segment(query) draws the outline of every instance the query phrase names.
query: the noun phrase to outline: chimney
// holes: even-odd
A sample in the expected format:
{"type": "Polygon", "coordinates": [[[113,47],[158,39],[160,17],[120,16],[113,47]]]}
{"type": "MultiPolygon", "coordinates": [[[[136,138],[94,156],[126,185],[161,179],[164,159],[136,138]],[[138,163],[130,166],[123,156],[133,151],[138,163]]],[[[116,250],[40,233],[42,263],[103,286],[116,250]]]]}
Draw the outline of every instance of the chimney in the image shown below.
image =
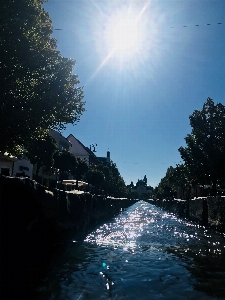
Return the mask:
{"type": "Polygon", "coordinates": [[[110,161],[110,153],[111,152],[107,151],[107,163],[111,162],[110,161]]]}

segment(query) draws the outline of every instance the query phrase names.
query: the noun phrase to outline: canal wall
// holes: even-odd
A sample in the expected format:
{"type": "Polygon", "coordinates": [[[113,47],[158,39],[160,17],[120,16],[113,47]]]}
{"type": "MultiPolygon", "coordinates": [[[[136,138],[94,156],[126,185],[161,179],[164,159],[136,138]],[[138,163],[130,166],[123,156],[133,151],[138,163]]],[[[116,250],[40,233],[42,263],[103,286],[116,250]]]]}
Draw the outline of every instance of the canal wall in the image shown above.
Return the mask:
{"type": "MultiPolygon", "coordinates": [[[[136,202],[136,200],[120,199],[84,193],[76,194],[56,189],[49,189],[27,178],[16,178],[0,176],[0,207],[1,261],[1,271],[2,285],[8,293],[15,291],[15,295],[22,295],[24,299],[32,299],[33,288],[40,280],[46,272],[53,255],[69,236],[75,238],[80,236],[106,220],[108,220],[116,215],[122,210],[128,207],[136,202]]],[[[8,299],[18,299],[14,296],[8,299]]]]}
{"type": "MultiPolygon", "coordinates": [[[[34,288],[40,280],[46,274],[49,263],[60,246],[70,237],[75,238],[81,236],[86,232],[115,216],[122,210],[134,204],[137,200],[120,199],[87,193],[76,194],[56,189],[49,189],[27,178],[15,178],[0,176],[0,228],[1,250],[1,282],[2,286],[1,293],[4,293],[4,299],[17,299],[17,295],[22,295],[22,299],[33,299],[34,288]],[[10,296],[5,298],[5,292],[10,296]]],[[[225,232],[225,197],[208,197],[185,200],[176,199],[172,200],[147,200],[148,202],[177,215],[181,217],[196,221],[203,225],[208,225],[214,228],[225,232]]]]}
{"type": "Polygon", "coordinates": [[[177,199],[154,199],[156,200],[150,199],[146,201],[161,208],[177,215],[180,217],[189,219],[198,223],[205,226],[208,226],[214,229],[225,232],[225,197],[221,196],[214,197],[211,196],[207,197],[201,197],[187,200],[177,199]]]}

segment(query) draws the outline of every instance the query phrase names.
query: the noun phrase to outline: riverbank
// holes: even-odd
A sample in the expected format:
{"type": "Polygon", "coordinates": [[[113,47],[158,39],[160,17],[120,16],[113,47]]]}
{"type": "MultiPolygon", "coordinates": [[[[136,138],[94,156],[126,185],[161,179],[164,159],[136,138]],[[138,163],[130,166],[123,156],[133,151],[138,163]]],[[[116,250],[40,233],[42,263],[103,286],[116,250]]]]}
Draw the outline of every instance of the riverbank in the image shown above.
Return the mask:
{"type": "MultiPolygon", "coordinates": [[[[1,293],[4,293],[4,299],[17,299],[21,294],[24,299],[33,299],[34,288],[46,274],[49,265],[55,253],[61,248],[69,247],[73,241],[69,239],[72,237],[78,241],[94,228],[119,214],[123,209],[127,208],[139,200],[121,199],[99,195],[93,195],[89,193],[77,193],[67,192],[56,189],[49,189],[27,178],[16,178],[0,176],[0,199],[1,241],[1,280],[1,293]],[[5,297],[5,291],[8,297],[5,297]]],[[[202,225],[209,226],[217,230],[225,232],[225,201],[224,197],[210,197],[187,200],[156,200],[150,199],[146,201],[178,216],[197,222],[202,225]]]]}
{"type": "Polygon", "coordinates": [[[36,300],[68,299],[122,299],[126,300],[173,299],[202,299],[206,300],[225,299],[224,281],[225,277],[225,243],[224,234],[203,227],[178,217],[144,201],[139,201],[114,218],[107,221],[98,226],[83,238],[75,243],[71,239],[62,255],[57,255],[57,258],[41,286],[37,288],[36,300]]]}
{"type": "Polygon", "coordinates": [[[77,194],[56,189],[49,189],[27,178],[16,178],[0,176],[0,208],[1,230],[1,287],[2,298],[7,299],[16,299],[20,297],[31,300],[33,297],[33,289],[43,277],[54,254],[58,250],[60,246],[72,233],[79,237],[85,232],[116,215],[122,210],[136,202],[136,200],[119,199],[100,195],[92,195],[88,193],[77,194]]]}
{"type": "Polygon", "coordinates": [[[177,199],[165,199],[161,200],[155,199],[157,200],[150,199],[146,201],[169,212],[173,213],[182,218],[186,218],[187,219],[198,223],[201,225],[210,227],[221,232],[225,232],[225,197],[221,196],[215,197],[201,197],[187,200],[177,199]]]}

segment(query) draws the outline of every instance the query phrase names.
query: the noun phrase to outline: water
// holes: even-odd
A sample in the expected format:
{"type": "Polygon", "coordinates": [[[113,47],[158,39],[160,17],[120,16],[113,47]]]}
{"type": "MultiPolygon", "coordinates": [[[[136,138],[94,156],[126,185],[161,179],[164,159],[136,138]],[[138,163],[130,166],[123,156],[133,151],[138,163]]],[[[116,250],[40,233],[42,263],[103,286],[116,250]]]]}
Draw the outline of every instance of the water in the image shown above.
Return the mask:
{"type": "Polygon", "coordinates": [[[57,299],[61,300],[108,299],[119,299],[123,300],[142,299],[225,299],[225,235],[208,230],[201,226],[180,219],[144,201],[140,201],[123,212],[118,217],[103,225],[87,236],[84,241],[80,242],[71,241],[70,246],[51,271],[49,276],[37,292],[37,299],[50,300],[57,299]]]}

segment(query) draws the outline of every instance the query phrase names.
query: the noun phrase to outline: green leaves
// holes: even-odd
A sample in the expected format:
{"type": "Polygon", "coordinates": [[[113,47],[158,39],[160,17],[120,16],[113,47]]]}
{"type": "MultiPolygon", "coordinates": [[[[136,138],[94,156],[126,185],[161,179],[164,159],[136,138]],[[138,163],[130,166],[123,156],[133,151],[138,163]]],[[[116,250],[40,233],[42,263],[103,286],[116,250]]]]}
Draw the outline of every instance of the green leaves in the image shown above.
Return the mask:
{"type": "Polygon", "coordinates": [[[105,180],[103,172],[95,168],[90,168],[86,174],[86,178],[88,182],[89,183],[96,187],[96,189],[100,188],[102,189],[104,185],[104,180],[105,180]]]}
{"type": "Polygon", "coordinates": [[[162,178],[158,186],[157,190],[157,194],[160,198],[163,197],[168,197],[174,194],[178,189],[178,187],[183,189],[185,187],[189,185],[190,179],[190,175],[186,165],[182,164],[178,164],[175,168],[171,166],[167,169],[166,175],[162,178]]]}
{"type": "Polygon", "coordinates": [[[1,140],[0,151],[7,151],[14,154],[18,146],[26,146],[34,138],[39,138],[43,132],[49,129],[63,129],[67,123],[76,123],[84,112],[83,91],[82,87],[76,87],[79,83],[78,76],[73,74],[73,69],[75,65],[75,61],[67,58],[64,58],[56,48],[56,40],[50,37],[53,31],[51,19],[41,6],[46,1],[36,0],[27,0],[13,1],[3,0],[0,16],[0,76],[1,80],[0,89],[0,138],[1,140]]]}
{"type": "Polygon", "coordinates": [[[224,182],[225,176],[225,107],[221,103],[215,104],[211,98],[207,98],[207,100],[204,104],[201,110],[195,110],[189,117],[192,130],[185,138],[187,147],[180,147],[178,150],[185,164],[179,164],[175,167],[168,167],[165,177],[162,178],[157,188],[157,195],[160,197],[166,197],[170,196],[172,191],[179,189],[183,191],[189,188],[197,185],[212,184],[215,190],[217,182],[224,182]]]}
{"type": "Polygon", "coordinates": [[[36,165],[36,177],[41,167],[45,167],[47,171],[48,170],[51,170],[50,169],[53,165],[54,159],[53,161],[53,156],[57,148],[57,146],[54,139],[48,134],[44,137],[39,139],[33,139],[27,147],[26,151],[26,155],[30,160],[32,164],[36,165]]]}
{"type": "Polygon", "coordinates": [[[70,172],[73,176],[74,175],[76,174],[76,170],[77,162],[75,157],[72,153],[67,150],[59,151],[59,150],[55,152],[54,157],[54,166],[55,168],[60,170],[61,178],[60,178],[61,180],[66,179],[65,176],[66,172],[68,175],[70,172]]]}
{"type": "Polygon", "coordinates": [[[225,107],[220,103],[215,105],[211,98],[207,98],[207,100],[204,104],[202,110],[195,110],[191,116],[189,117],[192,130],[191,134],[188,134],[185,139],[187,147],[181,147],[177,150],[180,152],[181,156],[189,170],[190,173],[197,179],[199,183],[204,184],[216,181],[225,178],[225,107]]]}
{"type": "Polygon", "coordinates": [[[102,189],[106,193],[110,195],[110,196],[114,196],[118,197],[125,196],[127,192],[125,183],[119,172],[119,171],[115,163],[111,162],[106,165],[101,164],[97,165],[91,167],[85,176],[85,180],[94,185],[98,188],[102,189]]]}

